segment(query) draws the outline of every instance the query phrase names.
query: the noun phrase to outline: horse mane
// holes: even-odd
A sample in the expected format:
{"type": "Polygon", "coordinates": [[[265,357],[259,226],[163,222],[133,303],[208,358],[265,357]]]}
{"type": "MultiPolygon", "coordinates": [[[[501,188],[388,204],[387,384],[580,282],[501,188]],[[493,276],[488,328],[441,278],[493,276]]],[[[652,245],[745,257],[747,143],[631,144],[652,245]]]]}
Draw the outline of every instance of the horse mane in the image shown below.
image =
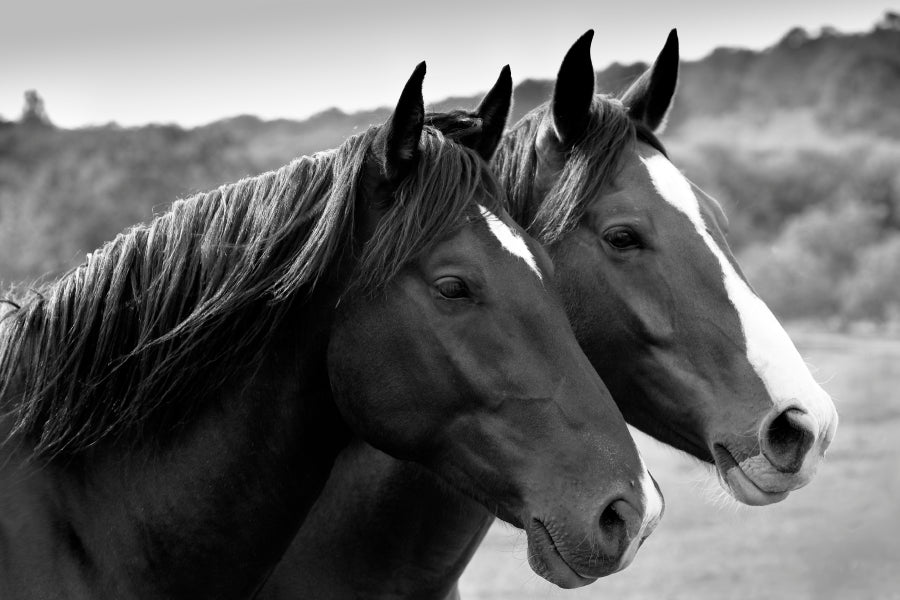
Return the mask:
{"type": "Polygon", "coordinates": [[[633,120],[621,102],[610,96],[595,95],[585,131],[569,151],[562,173],[552,188],[543,195],[536,194],[535,183],[537,160],[535,144],[540,127],[550,109],[550,102],[542,104],[525,115],[503,138],[491,164],[507,194],[509,204],[508,211],[514,220],[523,225],[532,237],[543,244],[550,244],[575,227],[582,217],[589,203],[604,193],[614,181],[620,169],[623,155],[637,140],[647,143],[665,155],[667,154],[662,144],[649,128],[641,122],[633,120]]]}
{"type": "Polygon", "coordinates": [[[334,149],[294,160],[282,168],[179,201],[151,222],[133,227],[88,256],[84,263],[54,282],[0,305],[0,420],[13,419],[10,436],[28,439],[36,458],[74,457],[105,440],[144,440],[148,434],[172,436],[233,372],[252,370],[291,306],[311,301],[315,285],[351,254],[356,266],[345,286],[376,292],[428,246],[460,226],[478,194],[479,202],[500,203],[500,188],[476,152],[449,141],[436,129],[426,126],[420,142],[421,155],[414,173],[399,184],[371,239],[360,248],[354,245],[354,210],[367,157],[379,127],[373,127],[334,149]]]}

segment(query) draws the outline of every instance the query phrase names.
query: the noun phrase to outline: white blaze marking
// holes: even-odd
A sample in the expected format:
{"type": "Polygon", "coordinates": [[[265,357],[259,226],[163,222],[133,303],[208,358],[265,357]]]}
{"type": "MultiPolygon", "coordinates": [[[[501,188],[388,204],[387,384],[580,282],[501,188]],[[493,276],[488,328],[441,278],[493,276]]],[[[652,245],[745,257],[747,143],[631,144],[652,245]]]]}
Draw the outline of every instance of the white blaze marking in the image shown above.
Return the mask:
{"type": "Polygon", "coordinates": [[[644,462],[642,457],[639,456],[641,463],[642,472],[641,481],[641,487],[646,500],[646,506],[645,515],[642,523],[641,530],[642,534],[654,521],[658,520],[663,509],[663,503],[662,496],[651,478],[650,473],[644,462]]]}
{"type": "Polygon", "coordinates": [[[534,258],[523,238],[516,232],[484,206],[479,205],[482,214],[491,232],[508,252],[522,259],[531,268],[541,281],[543,278],[534,258]]]}
{"type": "Polygon", "coordinates": [[[638,489],[644,498],[644,513],[639,531],[628,547],[623,553],[619,562],[618,569],[624,568],[631,563],[637,552],[642,541],[651,534],[658,524],[662,515],[663,505],[663,499],[652,479],[643,459],[639,454],[642,471],[638,489]]]}
{"type": "Polygon", "coordinates": [[[701,214],[699,203],[689,183],[673,164],[660,154],[647,158],[641,158],[657,191],[664,199],[689,218],[696,230],[720,264],[726,291],[738,314],[746,341],[748,360],[763,382],[776,408],[782,410],[795,406],[805,408],[820,426],[816,436],[824,434],[825,427],[832,431],[837,422],[836,411],[828,394],[816,383],[799,353],[783,328],[762,300],[755,294],[738,274],[707,230],[701,214]]]}

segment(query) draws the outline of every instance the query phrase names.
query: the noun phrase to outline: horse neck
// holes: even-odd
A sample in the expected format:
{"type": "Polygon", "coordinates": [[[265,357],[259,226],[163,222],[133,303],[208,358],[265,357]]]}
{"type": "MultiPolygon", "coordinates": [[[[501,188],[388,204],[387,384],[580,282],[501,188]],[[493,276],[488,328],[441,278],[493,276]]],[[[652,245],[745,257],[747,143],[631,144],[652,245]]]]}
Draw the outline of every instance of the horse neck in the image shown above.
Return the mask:
{"type": "Polygon", "coordinates": [[[349,437],[332,401],[325,362],[328,328],[327,313],[306,310],[304,314],[289,318],[262,354],[266,357],[249,379],[205,403],[203,413],[163,447],[146,446],[123,452],[109,444],[93,449],[84,458],[38,466],[24,461],[26,453],[12,445],[1,448],[4,468],[0,473],[0,541],[7,541],[0,566],[15,574],[13,586],[23,590],[46,584],[46,573],[58,574],[52,589],[69,591],[68,597],[101,597],[105,592],[114,597],[235,598],[252,595],[284,551],[325,482],[334,458],[349,437]]]}
{"type": "Polygon", "coordinates": [[[493,520],[493,516],[478,503],[449,488],[423,467],[411,462],[396,460],[357,439],[344,449],[336,462],[326,486],[295,539],[259,596],[259,600],[278,600],[290,598],[342,598],[363,595],[371,599],[408,597],[441,600],[450,596],[458,580],[493,520]]]}

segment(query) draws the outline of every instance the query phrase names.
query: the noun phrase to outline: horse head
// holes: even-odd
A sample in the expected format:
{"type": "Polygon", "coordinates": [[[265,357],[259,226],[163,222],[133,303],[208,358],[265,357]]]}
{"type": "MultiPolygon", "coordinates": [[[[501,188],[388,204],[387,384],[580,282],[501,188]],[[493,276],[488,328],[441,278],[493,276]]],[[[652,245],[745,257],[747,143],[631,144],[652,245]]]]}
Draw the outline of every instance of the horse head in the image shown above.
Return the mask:
{"type": "Polygon", "coordinates": [[[531,165],[533,177],[527,186],[508,181],[516,160],[502,156],[497,169],[507,176],[506,186],[521,197],[512,200],[530,220],[532,233],[545,243],[556,267],[556,278],[577,337],[629,422],[656,438],[715,465],[724,487],[741,502],[756,505],[774,503],[811,480],[837,428],[837,415],[829,396],[816,382],[782,326],[744,277],[726,240],[727,221],[720,205],[691,182],[674,166],[656,135],[664,122],[677,84],[678,42],[674,29],[657,59],[619,99],[595,94],[589,31],[572,46],[562,63],[551,103],[525,118],[508,137],[531,135],[531,155],[517,160],[531,165]]]}
{"type": "Polygon", "coordinates": [[[626,566],[661,516],[662,500],[627,431],[623,418],[573,335],[558,294],[552,289],[553,266],[545,251],[505,214],[501,190],[487,164],[503,132],[512,84],[507,69],[458,143],[425,121],[421,91],[424,63],[412,74],[392,115],[376,136],[361,176],[354,249],[362,284],[348,287],[341,295],[329,340],[328,369],[338,407],[351,428],[367,442],[396,457],[417,461],[528,533],[530,562],[537,573],[564,587],[579,586],[626,566]],[[402,238],[427,237],[422,249],[414,251],[402,238]],[[383,267],[388,263],[401,265],[396,271],[383,267]]]}

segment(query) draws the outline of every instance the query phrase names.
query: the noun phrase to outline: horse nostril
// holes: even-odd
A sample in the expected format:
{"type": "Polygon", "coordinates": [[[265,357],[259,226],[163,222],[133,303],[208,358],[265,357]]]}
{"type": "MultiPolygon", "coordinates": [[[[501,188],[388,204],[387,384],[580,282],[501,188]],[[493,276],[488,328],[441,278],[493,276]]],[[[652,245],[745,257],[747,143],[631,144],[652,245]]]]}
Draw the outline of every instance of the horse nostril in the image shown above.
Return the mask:
{"type": "Polygon", "coordinates": [[[798,408],[790,408],[777,415],[764,430],[761,441],[761,445],[763,453],[776,469],[785,473],[796,473],[801,469],[806,455],[813,444],[816,436],[813,419],[803,410],[798,408]]]}
{"type": "Polygon", "coordinates": [[[625,532],[625,523],[611,504],[605,508],[600,517],[599,525],[602,532],[613,539],[619,539],[625,532]]]}
{"type": "Polygon", "coordinates": [[[639,508],[640,498],[630,499],[627,493],[618,497],[605,505],[596,520],[597,536],[589,542],[590,554],[587,563],[595,576],[612,573],[626,567],[633,559],[643,539],[649,535],[655,525],[655,521],[645,527],[644,514],[639,508]],[[637,499],[638,503],[632,501],[637,499]]]}
{"type": "Polygon", "coordinates": [[[637,525],[638,529],[641,522],[640,516],[637,512],[627,501],[620,499],[609,504],[601,514],[599,523],[601,531],[608,539],[616,540],[620,543],[625,542],[625,543],[637,534],[637,531],[632,531],[637,525]]]}

